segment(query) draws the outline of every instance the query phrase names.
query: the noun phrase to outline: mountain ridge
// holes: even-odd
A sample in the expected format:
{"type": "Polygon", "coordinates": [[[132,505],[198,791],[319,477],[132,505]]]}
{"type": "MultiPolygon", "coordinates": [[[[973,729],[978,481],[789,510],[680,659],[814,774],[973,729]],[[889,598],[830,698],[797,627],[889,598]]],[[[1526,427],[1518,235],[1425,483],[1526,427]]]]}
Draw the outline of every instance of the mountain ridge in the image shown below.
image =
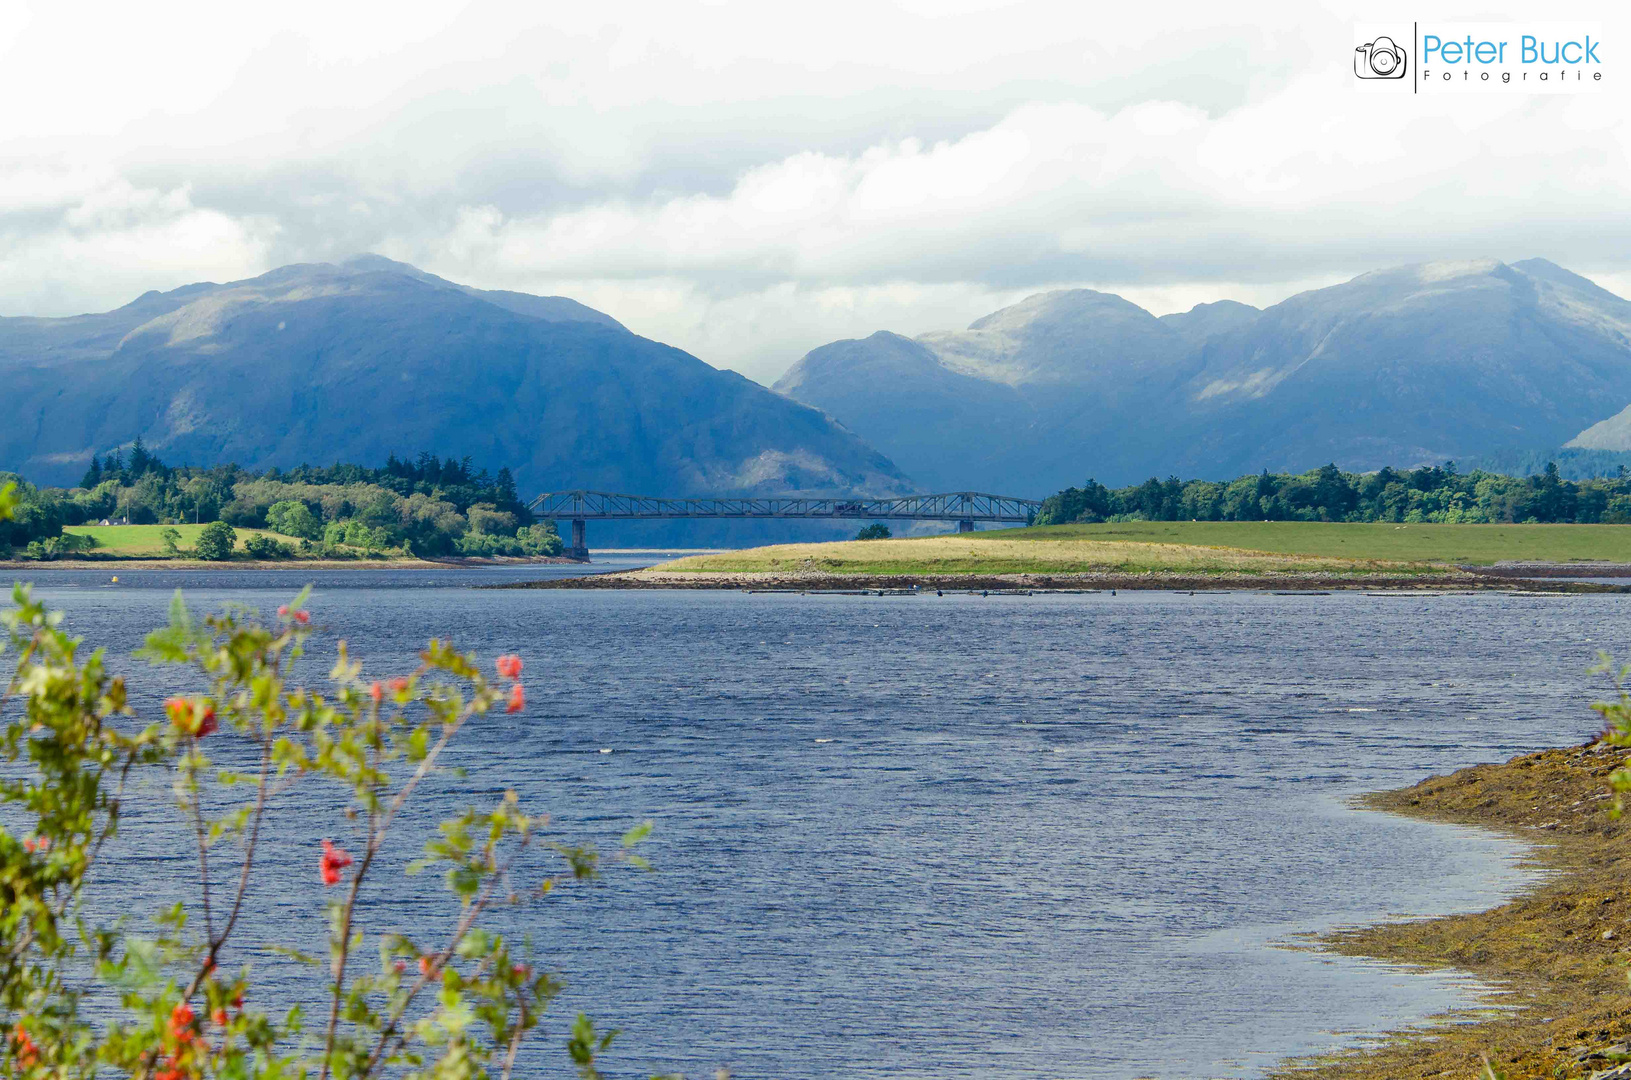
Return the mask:
{"type": "Polygon", "coordinates": [[[567,299],[477,291],[376,256],[347,263],[292,264],[240,282],[198,284],[140,297],[115,311],[56,319],[0,319],[0,369],[17,422],[0,431],[0,464],[42,483],[76,481],[91,457],[142,437],[154,452],[176,462],[288,467],[307,461],[377,462],[426,449],[510,468],[523,488],[595,487],[677,494],[773,491],[900,493],[913,486],[892,462],[826,416],[672,347],[637,336],[609,317],[567,299]]]}
{"type": "MultiPolygon", "coordinates": [[[[1266,468],[1301,470],[1331,462],[1359,471],[1562,446],[1631,406],[1631,303],[1546,259],[1508,263],[1488,259],[1385,267],[1326,288],[1307,290],[1261,310],[1227,300],[1156,318],[1123,298],[1087,289],[1040,293],[976,320],[967,331],[935,331],[910,339],[948,370],[967,377],[955,437],[891,421],[879,407],[857,408],[855,402],[916,397],[926,389],[868,365],[866,338],[825,346],[801,359],[774,388],[823,409],[930,484],[948,479],[939,462],[954,461],[997,489],[1046,493],[1095,475],[1118,484],[1171,473],[1220,479],[1266,468]],[[865,383],[838,394],[825,371],[834,345],[846,346],[849,378],[865,383]],[[1002,410],[1005,393],[1017,390],[1031,410],[1017,421],[1002,410]],[[970,421],[987,411],[1001,423],[970,421]]],[[[1614,435],[1598,429],[1593,445],[1631,450],[1630,410],[1614,435]]],[[[945,382],[922,363],[918,382],[945,382]]]]}

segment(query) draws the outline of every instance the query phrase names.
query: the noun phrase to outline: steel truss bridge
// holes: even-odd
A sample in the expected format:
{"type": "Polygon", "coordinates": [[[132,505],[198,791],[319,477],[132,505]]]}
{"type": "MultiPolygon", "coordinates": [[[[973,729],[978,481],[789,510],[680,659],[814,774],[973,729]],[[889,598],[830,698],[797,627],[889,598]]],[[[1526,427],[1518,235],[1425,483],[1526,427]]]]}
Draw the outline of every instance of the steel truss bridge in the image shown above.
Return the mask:
{"type": "Polygon", "coordinates": [[[756,519],[957,521],[959,532],[972,532],[976,522],[1028,525],[1041,505],[1040,501],[976,492],[958,492],[883,498],[811,498],[795,496],[724,498],[668,498],[579,490],[541,494],[528,505],[537,518],[572,522],[572,542],[568,554],[587,558],[586,523],[591,520],[718,519],[756,519]]]}

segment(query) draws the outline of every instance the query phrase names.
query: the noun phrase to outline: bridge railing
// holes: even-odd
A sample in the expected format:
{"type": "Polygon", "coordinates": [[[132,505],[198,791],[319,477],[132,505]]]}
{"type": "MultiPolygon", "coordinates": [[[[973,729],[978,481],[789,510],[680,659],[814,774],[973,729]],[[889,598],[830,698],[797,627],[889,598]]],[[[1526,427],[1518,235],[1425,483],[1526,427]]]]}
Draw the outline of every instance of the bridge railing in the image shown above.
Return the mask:
{"type": "Polygon", "coordinates": [[[887,520],[946,520],[963,522],[1028,523],[1042,504],[1038,501],[979,492],[956,492],[880,498],[810,498],[798,496],[720,498],[669,498],[583,490],[543,493],[529,505],[536,516],[554,520],[621,520],[707,518],[854,519],[887,520]]]}

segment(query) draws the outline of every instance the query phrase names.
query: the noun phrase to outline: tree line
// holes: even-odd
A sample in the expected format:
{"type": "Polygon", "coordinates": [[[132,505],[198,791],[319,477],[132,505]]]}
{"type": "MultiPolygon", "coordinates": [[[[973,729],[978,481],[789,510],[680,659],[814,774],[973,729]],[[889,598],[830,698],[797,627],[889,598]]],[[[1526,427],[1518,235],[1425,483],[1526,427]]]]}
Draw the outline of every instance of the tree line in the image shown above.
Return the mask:
{"type": "MultiPolygon", "coordinates": [[[[249,471],[233,464],[204,468],[168,466],[137,440],[127,455],[118,450],[94,457],[79,485],[68,489],[38,487],[3,472],[0,481],[17,480],[17,503],[12,521],[0,522],[0,553],[50,558],[85,546],[63,528],[103,522],[164,525],[221,523],[226,528],[265,529],[288,538],[287,542],[254,535],[256,557],[273,558],[300,554],[340,557],[393,551],[420,556],[471,555],[554,555],[563,548],[552,523],[534,521],[506,467],[493,474],[473,466],[470,458],[441,458],[427,451],[410,461],[391,456],[382,469],[349,464],[249,471]]],[[[211,529],[209,551],[217,551],[228,533],[211,529]]]]}
{"type": "Polygon", "coordinates": [[[1369,473],[1345,473],[1332,464],[1302,474],[1264,473],[1226,481],[1151,479],[1137,485],[1112,490],[1093,480],[1045,498],[1035,520],[1036,525],[1138,520],[1502,523],[1631,523],[1631,476],[1622,464],[1614,476],[1577,480],[1562,479],[1554,461],[1537,474],[1520,477],[1481,471],[1459,472],[1454,461],[1442,465],[1403,470],[1385,468],[1369,473]]]}

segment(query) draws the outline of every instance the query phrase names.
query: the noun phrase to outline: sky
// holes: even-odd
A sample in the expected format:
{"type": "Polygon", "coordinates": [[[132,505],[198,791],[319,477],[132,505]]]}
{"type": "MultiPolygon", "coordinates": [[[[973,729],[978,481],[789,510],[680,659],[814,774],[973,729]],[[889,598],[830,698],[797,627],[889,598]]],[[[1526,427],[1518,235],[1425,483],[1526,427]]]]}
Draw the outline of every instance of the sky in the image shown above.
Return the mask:
{"type": "MultiPolygon", "coordinates": [[[[376,252],[471,285],[573,296],[634,329],[768,384],[809,349],[839,338],[955,328],[1036,291],[1083,286],[1119,293],[1159,314],[1226,297],[1261,306],[1380,267],[1438,259],[1546,257],[1631,296],[1631,94],[1415,96],[1355,93],[1351,64],[1355,20],[1376,21],[1378,5],[1291,3],[1110,4],[994,2],[458,4],[453,2],[101,5],[0,3],[0,314],[62,315],[118,307],[146,290],[249,277],[280,265],[376,252]]],[[[1631,21],[1612,4],[1422,2],[1381,12],[1413,18],[1586,20],[1601,25],[1606,49],[1631,38],[1631,21]]]]}

